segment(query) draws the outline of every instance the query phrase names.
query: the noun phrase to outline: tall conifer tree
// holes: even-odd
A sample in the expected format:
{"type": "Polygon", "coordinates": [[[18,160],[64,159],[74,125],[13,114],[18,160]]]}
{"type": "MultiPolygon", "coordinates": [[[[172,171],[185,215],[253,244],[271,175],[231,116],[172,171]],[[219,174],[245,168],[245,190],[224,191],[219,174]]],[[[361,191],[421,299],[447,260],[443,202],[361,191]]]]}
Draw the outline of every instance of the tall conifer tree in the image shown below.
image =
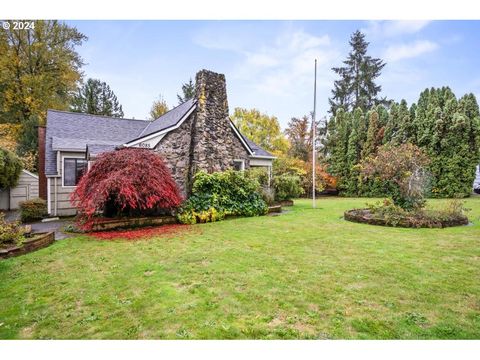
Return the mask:
{"type": "Polygon", "coordinates": [[[329,100],[331,113],[335,114],[338,108],[342,108],[346,111],[350,111],[358,107],[365,111],[369,110],[373,106],[387,101],[378,97],[382,87],[374,82],[380,75],[383,68],[386,64],[383,60],[366,55],[369,43],[365,40],[365,35],[357,30],[351,37],[349,43],[352,49],[344,62],[344,66],[331,68],[333,71],[340,76],[340,79],[335,81],[332,96],[329,100]]]}

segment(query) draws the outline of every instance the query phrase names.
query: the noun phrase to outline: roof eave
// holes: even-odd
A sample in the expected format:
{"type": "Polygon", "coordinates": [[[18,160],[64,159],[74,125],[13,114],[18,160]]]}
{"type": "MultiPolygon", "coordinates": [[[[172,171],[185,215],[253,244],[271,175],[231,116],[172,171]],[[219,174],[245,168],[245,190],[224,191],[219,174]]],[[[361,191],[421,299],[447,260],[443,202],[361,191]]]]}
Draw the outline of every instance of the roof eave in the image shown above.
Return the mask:
{"type": "Polygon", "coordinates": [[[266,159],[272,159],[272,160],[277,158],[278,157],[271,155],[273,156],[260,155],[256,155],[254,154],[250,156],[251,158],[266,159]]]}

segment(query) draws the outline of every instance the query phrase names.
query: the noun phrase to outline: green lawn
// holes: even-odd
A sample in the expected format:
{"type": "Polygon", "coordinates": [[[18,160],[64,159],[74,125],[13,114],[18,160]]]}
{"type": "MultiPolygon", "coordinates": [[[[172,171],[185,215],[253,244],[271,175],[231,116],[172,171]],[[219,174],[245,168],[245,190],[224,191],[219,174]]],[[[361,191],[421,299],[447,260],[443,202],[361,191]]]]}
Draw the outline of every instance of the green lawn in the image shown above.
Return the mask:
{"type": "MultiPolygon", "coordinates": [[[[49,247],[24,256],[0,261],[0,338],[65,338],[127,339],[150,338],[186,339],[277,338],[412,339],[441,338],[480,339],[480,197],[467,199],[467,207],[472,208],[469,216],[475,225],[445,229],[405,229],[378,227],[346,222],[341,218],[344,210],[365,205],[366,199],[328,198],[317,200],[318,209],[311,209],[309,200],[301,200],[286,214],[275,217],[245,218],[192,226],[184,234],[138,241],[98,241],[82,236],[60,241],[49,247]]],[[[429,203],[440,207],[445,201],[437,200],[429,203]]]]}

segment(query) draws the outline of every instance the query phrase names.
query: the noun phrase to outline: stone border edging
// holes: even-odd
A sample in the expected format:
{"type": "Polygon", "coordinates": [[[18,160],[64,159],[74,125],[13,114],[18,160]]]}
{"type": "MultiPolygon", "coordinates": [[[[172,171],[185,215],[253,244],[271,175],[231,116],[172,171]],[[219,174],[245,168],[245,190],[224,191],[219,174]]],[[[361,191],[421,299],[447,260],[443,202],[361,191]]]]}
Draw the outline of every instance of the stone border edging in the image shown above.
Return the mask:
{"type": "Polygon", "coordinates": [[[400,219],[397,225],[389,224],[384,219],[377,217],[373,217],[368,209],[352,209],[344,212],[344,219],[348,221],[367,224],[371,225],[384,226],[394,227],[413,228],[443,228],[457,226],[461,226],[468,225],[468,218],[466,217],[441,221],[431,222],[422,222],[414,223],[407,217],[400,219]]]}
{"type": "Polygon", "coordinates": [[[0,249],[0,259],[5,259],[11,257],[22,255],[48,246],[55,241],[55,232],[48,232],[46,233],[39,233],[33,234],[32,238],[28,238],[24,240],[21,246],[16,246],[6,249],[0,249]]]}
{"type": "Polygon", "coordinates": [[[106,231],[110,230],[114,230],[122,228],[126,228],[131,229],[131,228],[152,226],[170,224],[178,223],[177,217],[173,216],[163,216],[159,217],[153,217],[131,218],[111,219],[104,221],[99,222],[94,224],[90,232],[106,231]]]}
{"type": "Polygon", "coordinates": [[[268,209],[268,213],[281,213],[282,211],[282,205],[272,205],[274,206],[269,206],[268,209]]]}

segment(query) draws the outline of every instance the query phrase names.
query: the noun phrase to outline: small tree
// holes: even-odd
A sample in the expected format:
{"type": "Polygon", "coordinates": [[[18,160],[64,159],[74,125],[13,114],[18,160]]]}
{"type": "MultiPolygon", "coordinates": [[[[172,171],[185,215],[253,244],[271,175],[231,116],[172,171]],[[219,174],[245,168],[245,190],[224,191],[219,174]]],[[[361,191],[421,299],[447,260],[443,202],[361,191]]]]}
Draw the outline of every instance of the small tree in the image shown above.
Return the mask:
{"type": "Polygon", "coordinates": [[[164,114],[169,111],[168,105],[162,95],[159,95],[158,99],[154,100],[154,101],[150,110],[150,120],[154,120],[158,118],[164,114]]]}
{"type": "Polygon", "coordinates": [[[360,173],[364,178],[373,180],[378,179],[390,182],[396,186],[398,191],[393,193],[392,198],[395,204],[406,210],[410,210],[423,207],[425,203],[424,196],[426,192],[427,188],[428,175],[425,169],[428,165],[430,161],[426,154],[418,147],[410,143],[406,143],[399,146],[385,145],[379,147],[377,154],[368,158],[360,163],[360,173]]]}
{"type": "Polygon", "coordinates": [[[235,108],[233,116],[231,117],[236,126],[239,128],[240,132],[266,150],[272,152],[277,155],[285,154],[288,151],[289,143],[284,134],[282,133],[279,121],[276,117],[265,114],[256,109],[235,108]]]}
{"type": "Polygon", "coordinates": [[[145,149],[126,148],[100,155],[93,164],[91,168],[81,179],[71,198],[72,203],[79,211],[80,226],[85,229],[91,228],[95,214],[99,212],[106,212],[111,215],[139,213],[144,214],[157,209],[173,209],[180,205],[182,198],[178,188],[171,176],[170,172],[159,155],[145,149]]]}
{"type": "Polygon", "coordinates": [[[22,168],[22,164],[19,158],[13,153],[9,151],[0,148],[0,189],[3,189],[16,186],[18,182],[22,168]]]}

